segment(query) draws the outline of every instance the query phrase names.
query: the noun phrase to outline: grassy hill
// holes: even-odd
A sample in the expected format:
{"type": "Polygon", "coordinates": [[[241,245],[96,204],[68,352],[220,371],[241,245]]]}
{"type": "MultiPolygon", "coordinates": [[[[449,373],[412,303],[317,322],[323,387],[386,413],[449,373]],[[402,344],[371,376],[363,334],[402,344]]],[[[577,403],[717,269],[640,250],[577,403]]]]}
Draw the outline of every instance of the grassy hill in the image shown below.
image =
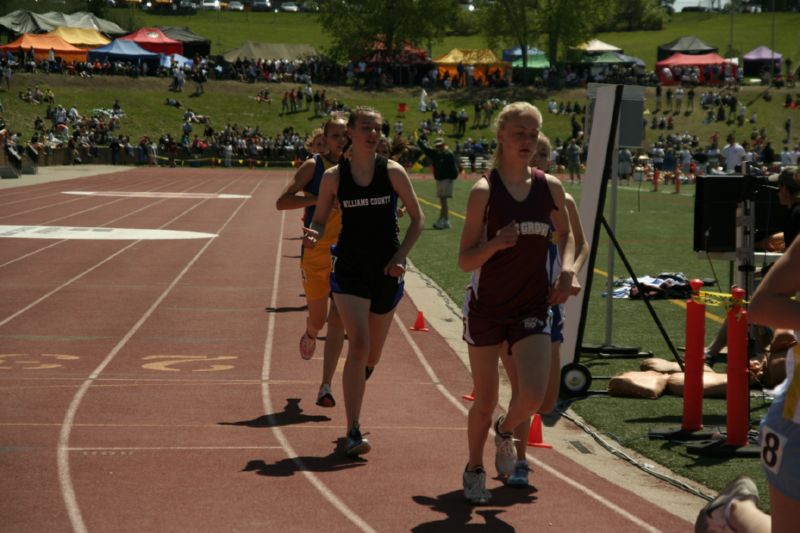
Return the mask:
{"type": "MultiPolygon", "coordinates": [[[[212,53],[219,54],[237,47],[245,40],[287,43],[306,43],[322,49],[330,43],[328,36],[322,32],[315,15],[303,13],[238,13],[202,11],[190,16],[156,16],[138,11],[118,10],[109,10],[110,17],[126,27],[132,22],[137,26],[169,25],[188,26],[198,34],[208,37],[212,42],[212,53]]],[[[655,61],[657,46],[685,35],[694,35],[719,48],[720,53],[726,53],[729,44],[731,20],[728,15],[709,13],[680,13],[674,15],[662,30],[649,32],[622,32],[599,34],[598,38],[623,48],[627,54],[642,58],[651,68],[655,61]]],[[[760,45],[772,46],[772,14],[737,14],[733,20],[733,48],[743,54],[760,45]]],[[[775,15],[775,49],[796,60],[800,58],[800,42],[797,38],[797,29],[800,25],[800,13],[780,13],[775,15]]],[[[487,45],[481,35],[451,36],[432,44],[432,57],[438,57],[456,47],[471,48],[483,48],[487,45]]]]}

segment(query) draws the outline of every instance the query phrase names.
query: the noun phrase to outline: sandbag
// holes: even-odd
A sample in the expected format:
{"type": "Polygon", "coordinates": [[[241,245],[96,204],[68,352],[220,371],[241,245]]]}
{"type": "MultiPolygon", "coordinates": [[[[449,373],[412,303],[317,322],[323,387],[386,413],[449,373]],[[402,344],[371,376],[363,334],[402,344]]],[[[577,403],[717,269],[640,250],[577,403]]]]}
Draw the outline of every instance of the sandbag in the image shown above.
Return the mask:
{"type": "MultiPolygon", "coordinates": [[[[683,372],[677,362],[658,358],[648,358],[641,361],[640,366],[640,370],[645,371],[654,371],[669,374],[683,372]]],[[[704,365],[704,372],[713,372],[713,369],[707,365],[704,365]]]]}
{"type": "Polygon", "coordinates": [[[663,393],[667,383],[668,375],[653,371],[640,372],[630,371],[617,375],[610,379],[608,387],[608,391],[611,396],[629,397],[649,399],[656,399],[663,393]]]}
{"type": "MultiPolygon", "coordinates": [[[[726,394],[727,378],[727,374],[720,374],[713,372],[703,372],[703,397],[712,398],[725,398],[726,394]]],[[[675,373],[668,376],[667,391],[671,395],[683,396],[685,373],[675,373]]]]}

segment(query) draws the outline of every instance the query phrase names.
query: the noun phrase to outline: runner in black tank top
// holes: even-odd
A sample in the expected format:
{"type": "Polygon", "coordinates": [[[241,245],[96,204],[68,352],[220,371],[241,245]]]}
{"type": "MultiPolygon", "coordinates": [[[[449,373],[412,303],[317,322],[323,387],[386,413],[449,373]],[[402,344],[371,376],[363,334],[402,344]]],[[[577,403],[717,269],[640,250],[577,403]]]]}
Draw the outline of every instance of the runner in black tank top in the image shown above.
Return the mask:
{"type": "Polygon", "coordinates": [[[566,301],[572,281],[574,246],[564,212],[564,188],[557,179],[530,170],[529,163],[537,144],[542,118],[539,110],[524,101],[505,106],[497,118],[497,147],[494,168],[489,177],[478,180],[470,193],[460,247],[459,267],[474,274],[465,305],[465,330],[476,397],[468,417],[469,460],[463,475],[464,496],[473,503],[486,503],[492,495],[485,487],[486,474],[483,464],[483,450],[498,396],[498,357],[513,357],[517,369],[516,386],[520,392],[495,424],[496,440],[495,465],[501,478],[508,479],[524,468],[527,478],[527,463],[518,464],[511,431],[538,410],[544,396],[550,369],[550,342],[547,320],[548,306],[566,301]],[[551,287],[547,278],[546,263],[550,221],[554,225],[562,252],[562,272],[556,284],[551,287]]]}
{"type": "Polygon", "coordinates": [[[370,444],[362,437],[359,422],[366,378],[379,359],[397,303],[402,294],[402,279],[407,255],[423,229],[424,219],[411,183],[403,167],[375,154],[381,131],[382,118],[375,109],[357,107],[348,120],[348,134],[352,142],[350,157],[325,173],[320,190],[319,202],[305,240],[305,246],[313,246],[325,229],[324,224],[331,206],[338,198],[342,211],[342,229],[333,254],[331,284],[334,299],[348,336],[348,354],[343,373],[343,383],[348,432],[345,453],[358,456],[371,450],[370,444]],[[405,204],[410,222],[403,240],[399,241],[396,214],[398,197],[405,204]]]}

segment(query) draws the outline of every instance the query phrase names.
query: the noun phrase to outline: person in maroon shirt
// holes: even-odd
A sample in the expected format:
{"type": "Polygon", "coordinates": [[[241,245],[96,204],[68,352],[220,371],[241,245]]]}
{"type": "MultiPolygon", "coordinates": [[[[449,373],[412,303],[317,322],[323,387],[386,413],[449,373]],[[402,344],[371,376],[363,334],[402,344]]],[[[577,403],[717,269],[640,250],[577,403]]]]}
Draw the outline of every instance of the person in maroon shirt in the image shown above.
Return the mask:
{"type": "Polygon", "coordinates": [[[483,450],[498,399],[498,357],[512,357],[518,371],[516,376],[518,393],[512,400],[505,415],[498,418],[494,425],[496,449],[495,465],[501,478],[506,478],[512,474],[516,461],[512,430],[539,410],[545,395],[550,369],[550,306],[566,302],[573,280],[574,242],[564,201],[565,193],[560,180],[528,166],[537,146],[542,117],[538,109],[525,101],[506,105],[496,119],[497,143],[491,174],[478,180],[470,192],[461,239],[458,263],[461,269],[473,273],[464,304],[464,338],[467,343],[476,397],[468,416],[469,461],[463,475],[464,495],[471,503],[487,503],[492,494],[484,487],[486,474],[483,465],[483,450]],[[551,237],[551,222],[555,229],[562,262],[562,271],[552,287],[549,281],[548,250],[551,237]]]}

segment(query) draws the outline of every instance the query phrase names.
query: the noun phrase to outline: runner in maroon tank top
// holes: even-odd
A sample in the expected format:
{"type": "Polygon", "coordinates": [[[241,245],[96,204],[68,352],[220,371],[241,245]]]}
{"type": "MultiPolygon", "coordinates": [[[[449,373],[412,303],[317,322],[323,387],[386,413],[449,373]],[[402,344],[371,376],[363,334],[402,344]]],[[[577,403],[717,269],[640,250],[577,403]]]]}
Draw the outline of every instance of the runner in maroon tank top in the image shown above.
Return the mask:
{"type": "Polygon", "coordinates": [[[542,117],[537,108],[525,102],[517,102],[506,106],[496,118],[498,148],[495,152],[491,174],[477,181],[470,193],[460,247],[459,265],[462,270],[472,272],[472,281],[467,290],[464,307],[464,338],[467,342],[476,397],[468,417],[469,460],[463,476],[465,498],[474,503],[486,503],[492,495],[485,488],[486,475],[483,465],[483,450],[498,397],[498,357],[513,357],[517,370],[517,393],[508,407],[506,415],[499,417],[494,426],[497,449],[495,463],[500,476],[506,478],[512,473],[516,460],[512,430],[538,410],[545,395],[551,362],[549,305],[564,303],[569,294],[573,277],[574,243],[564,205],[564,190],[559,180],[532,169],[528,164],[536,148],[542,117]],[[547,269],[548,247],[551,235],[550,223],[555,227],[562,256],[562,272],[551,288],[547,269]]]}

